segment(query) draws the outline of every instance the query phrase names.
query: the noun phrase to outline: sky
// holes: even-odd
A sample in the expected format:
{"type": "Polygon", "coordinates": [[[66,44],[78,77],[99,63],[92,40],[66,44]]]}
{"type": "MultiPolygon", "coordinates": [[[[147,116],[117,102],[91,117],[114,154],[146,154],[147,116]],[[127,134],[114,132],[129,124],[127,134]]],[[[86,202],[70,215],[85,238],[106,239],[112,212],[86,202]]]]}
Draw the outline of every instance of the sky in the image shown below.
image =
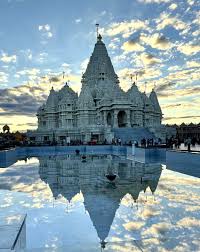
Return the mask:
{"type": "Polygon", "coordinates": [[[163,113],[163,123],[173,124],[190,123],[200,123],[200,117],[200,28],[200,1],[196,0],[103,0],[99,1],[89,0],[82,1],[78,0],[71,1],[61,0],[0,0],[0,132],[3,125],[10,124],[11,131],[33,129],[37,128],[37,122],[36,111],[45,101],[52,86],[57,90],[63,86],[64,82],[68,81],[70,86],[79,94],[81,87],[80,81],[96,41],[96,23],[100,24],[99,30],[106,45],[114,67],[119,77],[121,87],[126,91],[132,86],[131,75],[138,74],[137,84],[139,89],[148,93],[155,87],[163,113]]]}

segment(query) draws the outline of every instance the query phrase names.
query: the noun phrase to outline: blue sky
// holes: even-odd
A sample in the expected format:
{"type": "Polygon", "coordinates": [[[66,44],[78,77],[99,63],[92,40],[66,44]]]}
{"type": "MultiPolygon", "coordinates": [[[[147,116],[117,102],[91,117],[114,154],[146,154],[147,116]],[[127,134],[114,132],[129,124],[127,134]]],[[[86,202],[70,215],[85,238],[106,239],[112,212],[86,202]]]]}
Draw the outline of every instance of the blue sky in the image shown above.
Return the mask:
{"type": "Polygon", "coordinates": [[[65,81],[70,80],[70,86],[79,93],[81,87],[80,82],[81,73],[85,70],[88,59],[91,54],[96,40],[95,23],[100,23],[100,31],[102,35],[115,69],[120,79],[120,84],[126,91],[131,85],[130,74],[138,73],[138,86],[143,92],[146,81],[147,92],[151,91],[152,87],[156,87],[164,115],[164,123],[199,122],[200,114],[200,103],[199,99],[200,91],[200,63],[199,58],[200,44],[199,40],[200,34],[200,2],[196,0],[120,0],[84,1],[44,0],[40,1],[32,0],[0,0],[0,117],[2,125],[6,123],[10,124],[13,130],[18,129],[34,128],[37,124],[35,115],[37,108],[44,102],[52,84],[56,90],[63,86],[62,72],[65,71],[65,81]],[[51,84],[48,79],[52,79],[51,84]]]}

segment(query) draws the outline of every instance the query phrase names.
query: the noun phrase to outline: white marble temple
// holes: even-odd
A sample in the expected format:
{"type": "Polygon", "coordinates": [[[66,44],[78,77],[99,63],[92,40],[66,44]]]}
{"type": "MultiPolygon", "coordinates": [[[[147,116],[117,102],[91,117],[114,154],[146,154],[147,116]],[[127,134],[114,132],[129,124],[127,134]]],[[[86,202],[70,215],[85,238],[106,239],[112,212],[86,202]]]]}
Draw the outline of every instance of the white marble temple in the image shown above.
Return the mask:
{"type": "Polygon", "coordinates": [[[157,137],[165,139],[165,127],[161,125],[162,117],[162,112],[154,89],[148,97],[146,93],[140,92],[135,81],[127,92],[121,90],[118,77],[114,70],[113,66],[105,45],[100,34],[99,35],[85,72],[82,76],[82,88],[79,96],[71,89],[67,82],[61,90],[56,91],[52,88],[45,104],[40,107],[37,112],[38,122],[38,127],[36,131],[28,131],[28,136],[30,141],[41,142],[53,141],[62,142],[67,142],[67,136],[72,140],[90,141],[93,140],[103,141],[106,139],[109,143],[115,135],[113,129],[118,128],[146,128],[157,137]]]}

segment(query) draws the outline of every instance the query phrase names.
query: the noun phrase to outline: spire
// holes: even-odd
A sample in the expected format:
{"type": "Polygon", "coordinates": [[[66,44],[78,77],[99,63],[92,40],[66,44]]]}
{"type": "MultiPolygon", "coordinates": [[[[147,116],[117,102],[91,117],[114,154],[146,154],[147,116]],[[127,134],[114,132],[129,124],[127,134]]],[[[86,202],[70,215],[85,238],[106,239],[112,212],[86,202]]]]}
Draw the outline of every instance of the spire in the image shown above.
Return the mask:
{"type": "Polygon", "coordinates": [[[152,103],[155,110],[156,111],[160,113],[162,113],[161,108],[159,104],[156,92],[155,92],[153,88],[150,94],[149,98],[152,103]]]}
{"type": "Polygon", "coordinates": [[[53,85],[50,91],[50,93],[47,99],[46,106],[47,104],[47,109],[55,109],[57,102],[57,94],[53,87],[53,85]]]}
{"type": "MultiPolygon", "coordinates": [[[[91,88],[92,88],[96,85],[97,86],[99,86],[101,81],[105,82],[108,79],[110,84],[115,86],[118,85],[118,77],[115,72],[110,58],[107,51],[106,47],[102,39],[102,37],[99,33],[98,28],[98,23],[97,25],[97,41],[94,48],[93,52],[91,56],[85,72],[82,77],[82,84],[86,85],[86,84],[91,88]]],[[[104,90],[104,83],[103,82],[101,86],[104,90]]]]}
{"type": "Polygon", "coordinates": [[[138,89],[138,88],[135,82],[134,81],[131,87],[128,91],[128,93],[127,91],[128,96],[133,103],[141,107],[143,104],[143,102],[142,95],[138,89]]]}

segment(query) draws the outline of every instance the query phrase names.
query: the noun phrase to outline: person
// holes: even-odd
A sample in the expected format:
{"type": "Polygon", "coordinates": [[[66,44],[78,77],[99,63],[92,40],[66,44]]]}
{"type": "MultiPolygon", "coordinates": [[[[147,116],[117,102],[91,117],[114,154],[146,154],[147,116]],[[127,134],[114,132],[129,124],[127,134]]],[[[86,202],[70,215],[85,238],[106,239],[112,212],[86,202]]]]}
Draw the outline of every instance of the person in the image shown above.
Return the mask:
{"type": "Polygon", "coordinates": [[[118,142],[120,146],[121,144],[121,139],[119,137],[118,142]]]}
{"type": "Polygon", "coordinates": [[[191,139],[189,137],[187,141],[188,152],[192,151],[191,150],[191,139]]]}
{"type": "Polygon", "coordinates": [[[69,136],[68,135],[66,140],[67,142],[68,147],[69,146],[71,141],[69,136]]]}
{"type": "Polygon", "coordinates": [[[107,145],[107,139],[105,137],[104,144],[105,145],[107,145]]]}

